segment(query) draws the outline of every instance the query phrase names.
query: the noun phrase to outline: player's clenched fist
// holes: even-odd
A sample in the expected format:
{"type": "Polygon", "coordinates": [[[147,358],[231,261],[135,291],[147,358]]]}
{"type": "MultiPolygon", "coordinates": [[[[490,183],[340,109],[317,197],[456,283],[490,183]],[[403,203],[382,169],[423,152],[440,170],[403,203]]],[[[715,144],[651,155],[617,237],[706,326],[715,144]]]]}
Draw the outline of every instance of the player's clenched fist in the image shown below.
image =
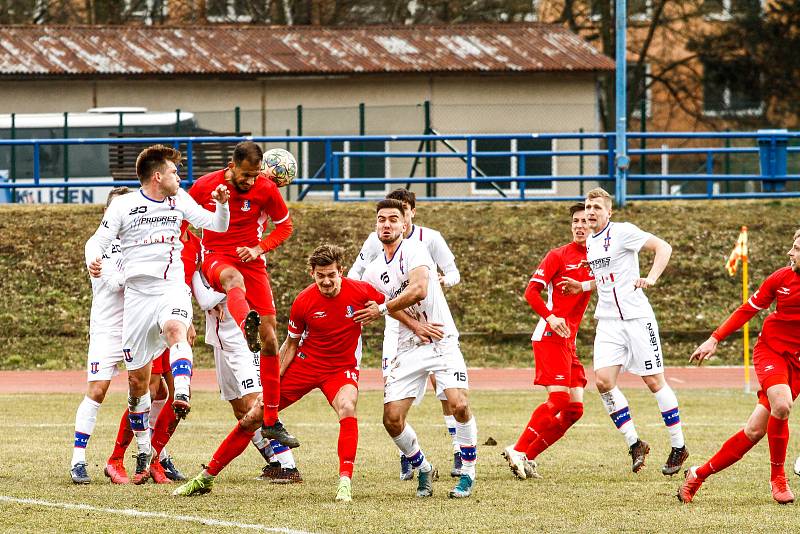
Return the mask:
{"type": "Polygon", "coordinates": [[[225,185],[221,184],[216,187],[216,188],[211,194],[211,198],[221,204],[227,203],[230,195],[228,188],[225,185]]]}

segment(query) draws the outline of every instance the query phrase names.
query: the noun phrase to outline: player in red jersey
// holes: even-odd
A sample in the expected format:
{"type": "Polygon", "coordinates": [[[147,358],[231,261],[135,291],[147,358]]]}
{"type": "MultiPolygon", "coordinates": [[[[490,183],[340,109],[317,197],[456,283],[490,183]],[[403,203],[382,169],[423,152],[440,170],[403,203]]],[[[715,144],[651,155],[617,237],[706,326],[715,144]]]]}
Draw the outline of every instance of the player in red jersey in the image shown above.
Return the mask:
{"type": "Polygon", "coordinates": [[[767,316],[753,351],[753,363],[761,388],[758,394],[758,403],[743,429],[727,440],[716,454],[702,466],[693,466],[686,470],[685,480],[678,492],[678,499],[685,503],[690,502],[707,477],[724,469],[738,461],[767,433],[771,468],[770,483],[773,498],[781,505],[794,502],[794,496],[788,485],[784,467],[789,435],[788,420],[793,402],[800,392],[800,229],[794,234],[792,246],[788,252],[790,265],[772,273],[746,303],[733,312],[691,356],[690,361],[696,360],[699,365],[716,352],[718,343],[740,328],[760,311],[769,308],[773,301],[777,302],[775,311],[767,316]]]}
{"type": "MultiPolygon", "coordinates": [[[[164,447],[176,429],[179,419],[173,407],[175,402],[173,375],[170,367],[169,348],[159,356],[153,359],[149,389],[153,399],[149,416],[153,454],[149,471],[134,475],[133,480],[134,484],[144,484],[150,476],[158,484],[167,484],[174,480],[186,480],[166,453],[164,447]]],[[[121,418],[113,452],[107,462],[104,472],[113,484],[126,484],[130,482],[123,461],[125,452],[133,437],[128,417],[127,409],[121,418]]],[[[199,238],[188,229],[188,223],[184,223],[180,239],[183,245],[181,254],[186,284],[191,289],[193,276],[201,261],[202,246],[199,238]]],[[[190,346],[194,345],[197,333],[191,325],[187,333],[187,340],[190,346]]],[[[175,365],[181,365],[178,359],[175,365]]]]}
{"type": "Polygon", "coordinates": [[[200,205],[212,207],[211,192],[220,184],[227,185],[231,193],[231,217],[228,230],[223,233],[204,231],[202,242],[205,251],[202,272],[215,290],[226,293],[229,313],[242,328],[251,351],[260,353],[260,374],[265,405],[262,432],[264,437],[276,440],[289,447],[297,447],[300,443],[287,432],[277,417],[280,388],[278,345],[276,333],[276,312],[265,263],[265,254],[276,248],[290,236],[293,228],[288,209],[276,185],[261,173],[262,150],[255,142],[245,141],[236,145],[231,162],[224,168],[201,177],[188,192],[200,205]],[[274,222],[276,228],[263,238],[261,234],[268,218],[274,222]]]}
{"type": "Polygon", "coordinates": [[[531,307],[541,318],[532,336],[532,345],[535,362],[535,385],[543,385],[549,394],[547,400],[535,409],[526,427],[514,445],[506,447],[502,454],[518,479],[537,478],[535,458],[562,436],[583,414],[583,393],[587,382],[583,366],[577,356],[575,340],[579,326],[589,302],[592,277],[586,264],[586,242],[588,227],[583,204],[576,204],[570,208],[573,242],[549,251],[531,278],[525,293],[526,299],[531,307]],[[583,284],[584,291],[574,294],[569,293],[566,287],[568,283],[583,284]],[[546,304],[540,294],[547,288],[548,300],[546,304]]]}
{"type": "MultiPolygon", "coordinates": [[[[281,348],[282,387],[279,405],[281,410],[293,404],[315,388],[319,388],[338,415],[340,426],[338,446],[340,480],[336,500],[351,501],[351,481],[358,440],[358,429],[356,417],[359,365],[361,354],[361,324],[353,321],[353,314],[371,301],[383,303],[386,298],[368,283],[343,277],[343,248],[323,244],[315,249],[308,261],[314,282],[298,295],[291,308],[288,335],[281,348]]],[[[261,422],[263,403],[258,403],[239,422],[213,455],[208,467],[187,483],[176,489],[173,495],[187,496],[206,493],[211,490],[215,476],[229,463],[244,451],[261,422]]]]}

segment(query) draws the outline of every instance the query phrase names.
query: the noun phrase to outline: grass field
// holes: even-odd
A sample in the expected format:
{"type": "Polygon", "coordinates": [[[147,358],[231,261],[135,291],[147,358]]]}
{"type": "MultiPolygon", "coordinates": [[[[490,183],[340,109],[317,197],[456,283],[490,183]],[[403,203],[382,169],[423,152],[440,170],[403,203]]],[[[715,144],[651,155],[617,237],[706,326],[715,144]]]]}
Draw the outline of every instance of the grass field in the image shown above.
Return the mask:
{"type": "MultiPolygon", "coordinates": [[[[627,392],[640,435],[651,443],[652,452],[645,470],[637,475],[632,474],[622,438],[612,426],[595,393],[587,393],[586,416],[557,445],[540,457],[541,480],[514,481],[500,454],[503,446],[515,439],[534,405],[542,400],[543,392],[473,392],[471,398],[478,424],[481,445],[491,436],[499,445],[479,447],[478,481],[472,500],[452,501],[446,495],[453,482],[444,478],[434,485],[434,497],[423,501],[412,497],[416,484],[397,480],[397,459],[393,445],[380,424],[381,393],[363,393],[360,405],[360,443],[353,484],[354,500],[349,506],[333,502],[337,482],[335,445],[338,428],[333,413],[318,392],[286,411],[282,417],[304,444],[295,453],[305,481],[298,485],[276,486],[254,480],[261,467],[260,457],[252,448],[221,473],[211,494],[186,500],[170,497],[173,486],[112,486],[102,475],[103,462],[109,453],[124,402],[122,395],[111,395],[104,404],[87,451],[93,484],[74,487],[68,476],[74,413],[79,395],[0,395],[0,423],[4,437],[0,444],[0,531],[119,532],[235,532],[238,528],[175,519],[177,515],[312,532],[646,532],[657,531],[680,532],[796,532],[798,520],[793,506],[780,507],[771,500],[768,482],[769,467],[766,440],[733,468],[707,481],[692,505],[681,505],[674,496],[681,479],[662,477],[659,469],[668,452],[668,438],[653,398],[639,389],[627,392]],[[9,501],[3,497],[88,505],[95,508],[65,509],[9,501]],[[94,509],[130,509],[162,514],[150,517],[124,516],[94,509]]],[[[729,435],[739,429],[754,405],[755,397],[731,390],[678,390],[692,465],[708,458],[729,435]]],[[[234,424],[228,405],[211,393],[197,393],[190,419],[180,425],[169,449],[185,473],[194,475],[234,424]]],[[[436,400],[429,396],[410,418],[430,459],[441,468],[449,468],[450,448],[436,400]]],[[[789,452],[790,462],[799,450],[794,439],[789,452]]]]}

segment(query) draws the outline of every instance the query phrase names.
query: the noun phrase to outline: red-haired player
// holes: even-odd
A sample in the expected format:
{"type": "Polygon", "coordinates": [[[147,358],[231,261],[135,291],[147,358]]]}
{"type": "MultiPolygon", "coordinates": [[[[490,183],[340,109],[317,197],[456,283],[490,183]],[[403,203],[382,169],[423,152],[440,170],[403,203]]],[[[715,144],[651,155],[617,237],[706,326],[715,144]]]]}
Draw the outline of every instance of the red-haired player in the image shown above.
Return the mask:
{"type": "Polygon", "coordinates": [[[534,384],[544,386],[549,394],[547,400],[536,408],[516,444],[506,447],[503,454],[516,478],[538,477],[535,458],[562,436],[583,415],[583,393],[587,382],[583,366],[577,356],[575,338],[591,296],[589,291],[592,277],[586,264],[586,240],[589,232],[583,204],[576,204],[570,208],[573,242],[549,251],[532,276],[525,293],[526,300],[540,318],[532,337],[532,346],[535,362],[534,384]],[[585,290],[573,295],[566,288],[568,283],[583,284],[585,290]],[[540,294],[546,288],[549,300],[545,303],[540,294]]]}
{"type": "Polygon", "coordinates": [[[264,258],[265,254],[276,248],[290,236],[293,228],[288,209],[276,185],[261,173],[262,150],[255,142],[245,141],[236,145],[231,162],[224,168],[201,177],[188,192],[200,205],[212,207],[211,192],[221,184],[229,188],[231,217],[228,230],[223,233],[204,231],[202,239],[204,254],[202,273],[214,289],[227,295],[227,306],[232,318],[241,326],[251,352],[260,352],[260,371],[264,400],[263,436],[280,442],[291,448],[300,444],[281,424],[277,416],[280,391],[278,344],[276,332],[276,312],[264,258]],[[275,229],[262,239],[262,232],[268,218],[275,224],[275,229]]]}
{"type": "Polygon", "coordinates": [[[782,505],[794,502],[794,496],[789,486],[784,467],[789,437],[788,420],[793,402],[800,392],[800,229],[793,235],[793,244],[789,251],[790,265],[772,273],[746,303],[733,312],[691,356],[690,361],[696,360],[699,364],[716,352],[718,343],[740,328],[760,311],[769,308],[773,301],[777,302],[775,311],[768,315],[753,350],[753,363],[761,388],[758,394],[758,402],[745,427],[726,441],[718,452],[703,465],[690,467],[686,472],[685,480],[678,492],[678,499],[685,503],[690,502],[707,477],[728,467],[742,458],[766,433],[769,445],[771,470],[770,481],[773,498],[782,505]]]}

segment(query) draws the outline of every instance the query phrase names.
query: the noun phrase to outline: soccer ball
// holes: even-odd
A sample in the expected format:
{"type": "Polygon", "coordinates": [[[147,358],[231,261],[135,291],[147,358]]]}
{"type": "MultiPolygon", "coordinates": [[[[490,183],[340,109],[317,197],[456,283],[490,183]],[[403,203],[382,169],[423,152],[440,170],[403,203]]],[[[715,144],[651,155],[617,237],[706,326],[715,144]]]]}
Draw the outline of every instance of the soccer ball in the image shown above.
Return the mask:
{"type": "Polygon", "coordinates": [[[283,149],[276,148],[269,150],[263,154],[261,166],[261,171],[273,180],[278,187],[288,186],[295,178],[297,173],[297,163],[293,155],[289,152],[283,149]]]}

